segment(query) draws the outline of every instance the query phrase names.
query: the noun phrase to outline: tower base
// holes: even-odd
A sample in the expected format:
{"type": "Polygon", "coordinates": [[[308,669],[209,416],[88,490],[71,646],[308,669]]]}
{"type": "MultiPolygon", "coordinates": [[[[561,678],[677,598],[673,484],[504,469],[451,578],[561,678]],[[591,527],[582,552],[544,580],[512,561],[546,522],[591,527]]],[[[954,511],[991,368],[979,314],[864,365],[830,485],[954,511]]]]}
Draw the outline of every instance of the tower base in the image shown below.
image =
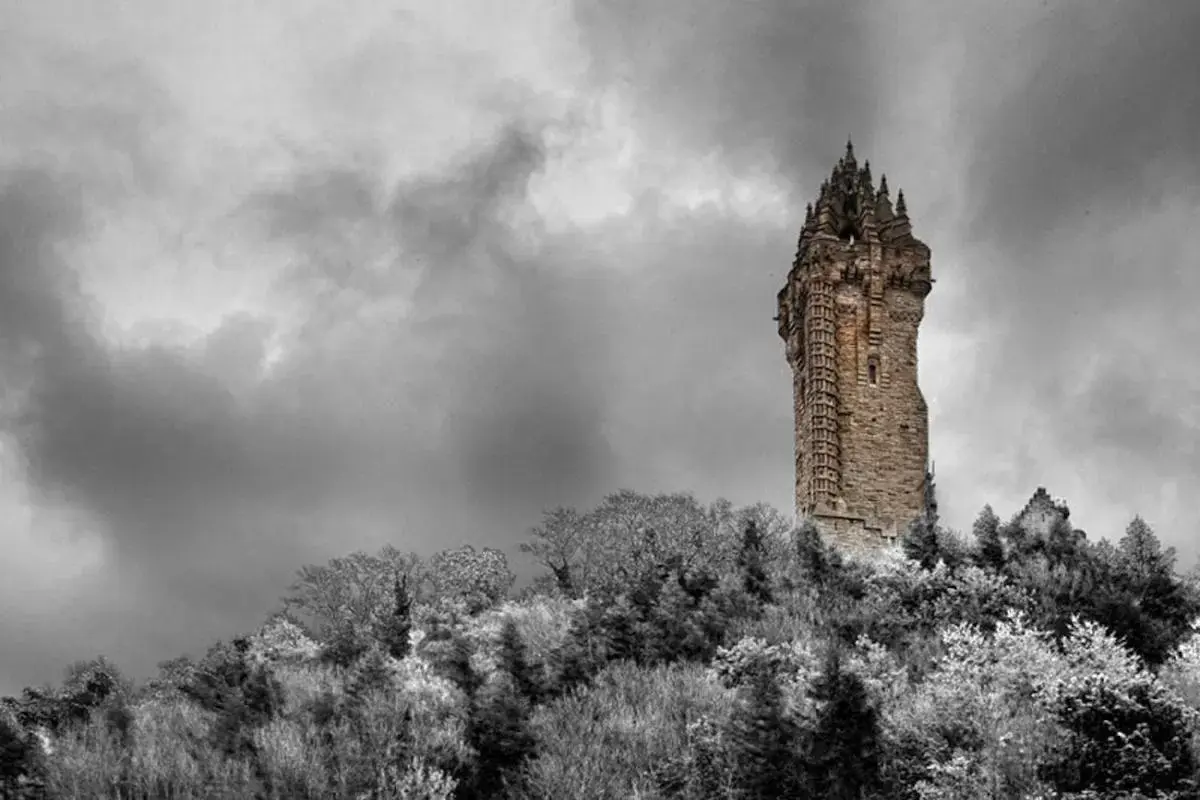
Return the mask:
{"type": "Polygon", "coordinates": [[[797,522],[801,523],[806,519],[812,522],[824,541],[837,547],[840,551],[857,556],[865,556],[898,547],[904,529],[894,520],[880,518],[851,511],[822,507],[808,513],[798,514],[797,522]]]}

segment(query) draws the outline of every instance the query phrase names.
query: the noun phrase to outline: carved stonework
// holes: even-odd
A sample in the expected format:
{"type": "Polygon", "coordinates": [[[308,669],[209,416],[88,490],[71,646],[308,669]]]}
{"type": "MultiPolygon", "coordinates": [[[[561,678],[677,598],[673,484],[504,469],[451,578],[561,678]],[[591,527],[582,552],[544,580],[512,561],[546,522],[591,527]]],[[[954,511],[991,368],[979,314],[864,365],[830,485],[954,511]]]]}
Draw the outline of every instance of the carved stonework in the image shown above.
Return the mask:
{"type": "Polygon", "coordinates": [[[925,299],[931,285],[929,248],[914,237],[902,191],[893,206],[885,175],[874,189],[869,163],[859,166],[850,144],[821,188],[815,203],[807,207],[793,266],[779,298],[779,328],[794,375],[796,512],[812,518],[824,533],[849,549],[870,551],[891,545],[911,521],[927,512],[928,413],[917,382],[915,347],[925,299]]]}
{"type": "Polygon", "coordinates": [[[920,322],[922,318],[922,313],[917,311],[891,310],[889,313],[889,319],[894,322],[906,324],[916,324],[920,322]]]}

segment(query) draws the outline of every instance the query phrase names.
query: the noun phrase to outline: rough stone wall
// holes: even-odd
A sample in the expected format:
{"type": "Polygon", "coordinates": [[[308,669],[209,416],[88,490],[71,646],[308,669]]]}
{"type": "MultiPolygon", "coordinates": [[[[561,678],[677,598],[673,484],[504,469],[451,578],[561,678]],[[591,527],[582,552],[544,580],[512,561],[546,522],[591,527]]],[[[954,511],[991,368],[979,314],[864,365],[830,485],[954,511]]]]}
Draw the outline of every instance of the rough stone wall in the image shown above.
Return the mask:
{"type": "Polygon", "coordinates": [[[1064,501],[1052,499],[1044,487],[1038,487],[1028,503],[1018,516],[1019,522],[1024,529],[1032,535],[1042,537],[1046,536],[1056,523],[1062,520],[1068,520],[1070,516],[1070,510],[1064,501]]]}
{"type": "Polygon", "coordinates": [[[928,247],[914,237],[901,192],[893,209],[884,178],[875,190],[868,163],[860,169],[848,142],[847,152],[822,187],[815,207],[808,207],[795,261],[779,298],[779,329],[793,373],[793,402],[795,414],[795,494],[797,515],[812,519],[821,530],[846,550],[871,551],[887,546],[924,511],[928,453],[928,411],[917,380],[917,339],[926,296],[931,287],[928,247]]]}
{"type": "Polygon", "coordinates": [[[838,489],[831,498],[814,488],[814,478],[819,468],[813,453],[821,448],[814,427],[814,350],[811,331],[812,289],[805,291],[804,314],[800,321],[808,347],[796,346],[793,380],[796,447],[796,506],[847,549],[866,550],[885,545],[923,511],[923,490],[928,452],[928,413],[917,379],[917,336],[923,313],[923,297],[905,287],[887,285],[889,276],[906,255],[878,247],[834,244],[831,266],[842,274],[862,277],[837,281],[834,294],[837,401],[838,489]]]}
{"type": "Polygon", "coordinates": [[[848,507],[879,521],[881,528],[903,527],[923,509],[923,485],[927,461],[928,411],[917,381],[917,332],[922,313],[922,299],[900,288],[884,291],[877,345],[872,345],[868,325],[869,299],[861,286],[843,286],[845,300],[839,334],[842,392],[842,446],[844,454],[842,495],[848,507]],[[871,381],[871,365],[876,373],[871,381]]]}

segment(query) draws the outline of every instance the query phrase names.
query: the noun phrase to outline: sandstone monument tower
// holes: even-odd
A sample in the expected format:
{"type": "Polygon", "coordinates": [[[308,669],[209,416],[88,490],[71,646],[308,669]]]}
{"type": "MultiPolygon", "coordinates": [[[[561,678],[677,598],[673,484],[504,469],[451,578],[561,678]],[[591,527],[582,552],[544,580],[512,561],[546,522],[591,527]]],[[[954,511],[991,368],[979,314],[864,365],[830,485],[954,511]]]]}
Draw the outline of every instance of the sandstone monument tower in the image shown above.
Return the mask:
{"type": "Polygon", "coordinates": [[[928,412],[918,384],[917,339],[926,297],[931,289],[930,249],[913,235],[902,191],[892,203],[884,176],[876,190],[868,162],[859,167],[850,142],[846,151],[820,189],[816,204],[808,206],[795,260],[778,298],[778,326],[793,373],[795,428],[795,498],[797,515],[812,519],[825,538],[846,549],[859,552],[875,550],[894,542],[913,520],[929,512],[932,501],[931,476],[928,467],[928,412]]]}

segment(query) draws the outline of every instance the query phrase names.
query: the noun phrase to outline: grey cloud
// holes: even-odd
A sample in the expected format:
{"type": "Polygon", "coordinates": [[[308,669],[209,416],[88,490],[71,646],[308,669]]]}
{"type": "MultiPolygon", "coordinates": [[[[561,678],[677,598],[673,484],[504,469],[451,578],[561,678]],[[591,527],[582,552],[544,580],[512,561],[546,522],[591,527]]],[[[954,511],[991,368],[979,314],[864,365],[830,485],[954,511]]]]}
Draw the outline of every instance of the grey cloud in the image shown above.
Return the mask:
{"type": "Polygon", "coordinates": [[[82,210],[69,184],[36,169],[13,171],[0,177],[0,331],[8,347],[18,349],[31,341],[54,355],[63,351],[80,328],[82,307],[71,308],[62,298],[74,284],[74,277],[54,256],[53,245],[80,234],[83,222],[82,210]]]}
{"type": "Polygon", "coordinates": [[[789,510],[792,457],[790,379],[776,331],[771,303],[781,281],[780,265],[789,263],[794,245],[789,232],[753,221],[727,217],[715,209],[703,209],[676,221],[644,219],[636,237],[616,230],[599,231],[617,242],[615,258],[629,265],[628,302],[613,319],[609,334],[622,355],[613,435],[618,452],[625,456],[621,476],[638,475],[648,489],[695,491],[701,497],[725,496],[741,504],[768,499],[789,510]]]}
{"type": "MultiPolygon", "coordinates": [[[[279,288],[306,315],[282,362],[261,373],[272,323],[235,316],[194,347],[117,348],[100,340],[94,311],[50,246],[76,237],[89,223],[97,177],[77,164],[57,175],[43,169],[6,174],[0,201],[0,335],[17,370],[5,370],[21,425],[12,429],[45,500],[91,513],[115,555],[112,570],[79,590],[89,625],[61,622],[83,649],[105,650],[135,670],[258,621],[301,564],[385,541],[426,550],[463,540],[503,546],[520,537],[544,507],[591,503],[620,486],[790,504],[791,460],[790,382],[772,317],[774,299],[793,254],[796,230],[711,207],[683,214],[646,188],[629,215],[586,230],[544,231],[527,197],[529,181],[552,163],[541,119],[515,112],[509,124],[451,162],[389,186],[375,164],[312,163],[246,201],[238,217],[295,258],[279,288]],[[416,306],[395,310],[417,285],[416,306]]],[[[959,122],[928,151],[970,145],[968,210],[976,225],[954,232],[937,219],[916,220],[943,269],[959,269],[969,290],[926,336],[975,334],[980,348],[957,367],[958,398],[936,409],[935,423],[978,454],[958,458],[964,477],[939,476],[942,485],[1005,511],[988,482],[995,473],[1029,491],[1080,464],[1100,465],[1105,490],[1152,503],[1157,484],[1195,469],[1195,433],[1183,408],[1195,358],[1172,339],[1195,279],[1176,268],[1190,256],[1170,215],[1177,197],[1137,210],[1149,147],[1186,178],[1195,167],[1194,145],[1175,135],[1195,108],[1195,89],[1166,67],[1184,56],[1182,35],[1146,14],[1120,19],[1133,34],[1089,52],[1086,36],[1116,19],[1070,4],[1031,41],[1047,66],[1033,81],[1017,68],[990,97],[985,88],[1016,42],[976,24],[1002,15],[968,4],[960,22],[913,3],[901,34],[891,3],[770,3],[579,3],[576,17],[593,64],[588,92],[614,87],[633,104],[639,139],[685,158],[712,153],[734,177],[766,169],[810,196],[851,133],[864,157],[892,153],[878,169],[925,171],[934,185],[912,188],[913,197],[948,195],[953,179],[905,162],[923,131],[884,131],[907,101],[894,74],[902,51],[918,65],[940,40],[963,40],[964,74],[943,105],[959,122]],[[1128,101],[1146,120],[1161,112],[1164,125],[1106,118],[1105,107],[1128,101]],[[1004,425],[1025,415],[1041,418],[1046,437],[1032,442],[1004,425]],[[1074,112],[1071,105],[1082,84],[1099,93],[1074,112]],[[1102,79],[1080,84],[1087,69],[1102,79]]],[[[66,651],[57,644],[29,641],[30,658],[0,666],[28,681],[66,651]]],[[[1014,32],[1038,10],[1027,4],[1000,27],[1014,32]]],[[[1164,539],[1179,545],[1183,517],[1163,523],[1164,539]]],[[[156,145],[126,145],[157,165],[156,145]]],[[[570,131],[580,116],[550,122],[570,131]]],[[[1069,497],[1084,512],[1089,498],[1069,497]]]]}
{"type": "MultiPolygon", "coordinates": [[[[392,539],[419,550],[489,527],[495,540],[517,539],[542,506],[581,501],[610,484],[609,457],[601,433],[605,388],[599,379],[608,352],[595,327],[605,315],[603,291],[577,296],[555,263],[514,258],[503,209],[524,202],[522,184],[538,163],[532,141],[505,134],[442,177],[426,176],[396,192],[403,199],[385,207],[367,206],[342,182],[300,177],[293,192],[268,198],[284,218],[271,218],[272,232],[294,235],[301,250],[339,220],[389,225],[410,253],[421,253],[430,272],[428,303],[410,320],[394,318],[352,329],[349,341],[329,346],[318,333],[298,342],[274,375],[254,384],[246,378],[261,358],[270,325],[248,318],[232,318],[195,348],[116,349],[100,342],[86,320],[74,321],[66,310],[83,298],[53,277],[70,271],[38,261],[63,231],[47,225],[63,215],[60,199],[31,177],[22,197],[0,202],[9,231],[3,277],[16,313],[4,317],[8,337],[33,340],[55,356],[38,361],[15,433],[42,501],[84,508],[98,520],[117,560],[114,570],[138,588],[124,590],[178,610],[145,632],[153,637],[164,623],[179,632],[181,618],[253,621],[268,609],[296,567],[346,549],[345,532],[357,543],[392,539]],[[472,247],[483,253],[502,278],[491,291],[478,291],[466,273],[445,281],[443,272],[465,270],[463,251],[472,247]],[[310,205],[299,216],[295,194],[310,205]]],[[[363,307],[376,300],[346,278],[354,272],[323,275],[336,291],[349,290],[363,307]]],[[[177,649],[197,646],[192,635],[169,637],[177,649]]]]}
{"type": "MultiPolygon", "coordinates": [[[[531,254],[518,240],[514,218],[527,203],[528,180],[544,165],[544,151],[539,132],[516,119],[501,129],[488,146],[467,154],[444,171],[390,187],[374,186],[369,176],[315,182],[332,188],[334,193],[321,199],[334,219],[353,215],[384,228],[403,254],[394,269],[420,272],[413,316],[383,335],[399,344],[405,336],[431,339],[442,356],[427,366],[437,374],[418,377],[397,391],[425,391],[445,411],[447,438],[436,445],[448,449],[476,507],[505,507],[527,513],[532,501],[545,503],[558,496],[578,497],[606,481],[608,455],[600,434],[606,390],[601,379],[608,354],[601,331],[607,300],[603,291],[582,295],[572,291],[575,281],[598,268],[568,249],[552,252],[552,243],[543,241],[531,254]],[[368,208],[346,206],[367,196],[392,199],[368,208]]],[[[262,197],[256,202],[290,211],[290,193],[262,197]]],[[[321,271],[322,276],[340,285],[353,277],[321,271]]],[[[311,198],[314,180],[303,178],[297,188],[311,198]]]]}
{"type": "MultiPolygon", "coordinates": [[[[885,86],[888,67],[890,19],[870,0],[830,3],[789,0],[737,3],[709,0],[644,3],[633,0],[580,0],[576,6],[585,45],[593,59],[593,78],[604,85],[618,84],[636,98],[639,115],[664,135],[661,145],[674,148],[677,142],[702,153],[717,150],[728,168],[756,167],[777,172],[784,181],[820,182],[849,133],[868,149],[882,138],[881,120],[890,105],[885,86]]],[[[805,185],[804,196],[816,189],[805,185]]]]}
{"type": "MultiPolygon", "coordinates": [[[[1200,283],[1179,232],[1200,205],[1196,189],[1200,159],[1200,92],[1191,76],[1200,71],[1194,43],[1200,18],[1193,3],[1140,6],[1072,2],[982,9],[965,33],[964,64],[955,82],[954,135],[971,143],[963,178],[964,228],[947,232],[963,262],[947,268],[962,270],[964,293],[944,317],[978,341],[962,400],[939,409],[940,424],[965,432],[986,412],[996,433],[976,432],[972,439],[989,460],[1017,466],[1008,474],[1025,484],[1046,483],[1053,492],[1074,486],[1073,507],[1087,519],[1089,505],[1115,504],[1158,521],[1160,534],[1190,562],[1197,552],[1189,537],[1196,520],[1193,510],[1172,505],[1167,487],[1200,474],[1200,436],[1188,398],[1200,391],[1187,342],[1197,334],[1191,307],[1200,283]],[[1021,444],[1003,441],[1021,418],[1037,424],[1021,444]]],[[[1126,519],[1093,519],[1087,525],[1093,535],[1120,535],[1126,519]]]]}
{"type": "Polygon", "coordinates": [[[1086,214],[1136,215],[1182,187],[1194,187],[1200,174],[1200,88],[1195,79],[1200,63],[1193,43],[1200,32],[1200,6],[1184,2],[1147,5],[1067,2],[1016,11],[1026,24],[1013,26],[1000,35],[982,35],[959,85],[961,103],[970,113],[960,116],[974,144],[968,180],[974,202],[973,230],[986,237],[1007,237],[1006,246],[1034,245],[1076,223],[1086,214]],[[1021,65],[1017,80],[996,93],[987,90],[987,78],[1013,70],[1013,63],[1021,65]]]}
{"type": "Polygon", "coordinates": [[[0,33],[5,68],[0,74],[0,121],[7,146],[20,153],[20,165],[45,168],[73,180],[72,190],[91,203],[111,202],[115,197],[160,190],[168,174],[163,161],[179,155],[164,147],[164,138],[150,134],[166,132],[180,121],[178,111],[162,86],[136,57],[106,49],[76,50],[41,36],[29,36],[16,24],[0,33]]]}

